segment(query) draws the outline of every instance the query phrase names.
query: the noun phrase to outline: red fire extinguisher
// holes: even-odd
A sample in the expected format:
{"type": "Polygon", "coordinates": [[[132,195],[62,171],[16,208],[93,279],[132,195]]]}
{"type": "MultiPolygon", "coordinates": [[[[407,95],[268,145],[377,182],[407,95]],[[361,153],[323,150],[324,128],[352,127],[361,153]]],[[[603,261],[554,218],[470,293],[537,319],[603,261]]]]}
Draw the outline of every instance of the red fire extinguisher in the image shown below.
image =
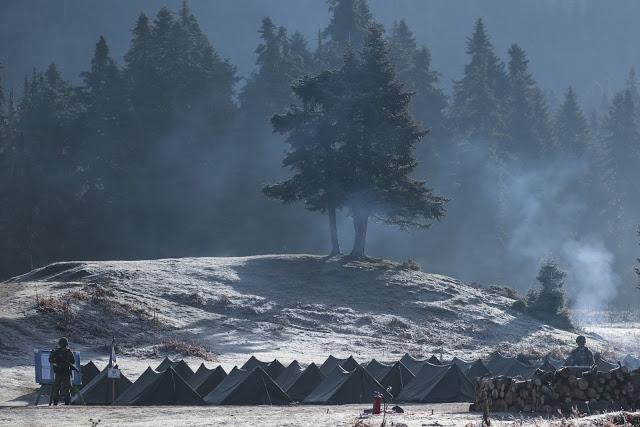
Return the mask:
{"type": "Polygon", "coordinates": [[[373,395],[373,405],[372,414],[375,415],[379,415],[381,412],[382,395],[380,393],[376,392],[373,395]]]}

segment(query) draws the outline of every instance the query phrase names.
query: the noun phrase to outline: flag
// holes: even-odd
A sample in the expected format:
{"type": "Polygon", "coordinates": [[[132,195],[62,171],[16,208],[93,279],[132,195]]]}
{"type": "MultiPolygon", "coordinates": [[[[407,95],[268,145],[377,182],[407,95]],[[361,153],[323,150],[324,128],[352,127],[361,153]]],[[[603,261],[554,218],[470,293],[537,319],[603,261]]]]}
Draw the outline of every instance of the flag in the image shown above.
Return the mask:
{"type": "Polygon", "coordinates": [[[113,367],[117,362],[116,362],[115,343],[115,337],[113,337],[111,347],[109,363],[109,367],[113,367]]]}

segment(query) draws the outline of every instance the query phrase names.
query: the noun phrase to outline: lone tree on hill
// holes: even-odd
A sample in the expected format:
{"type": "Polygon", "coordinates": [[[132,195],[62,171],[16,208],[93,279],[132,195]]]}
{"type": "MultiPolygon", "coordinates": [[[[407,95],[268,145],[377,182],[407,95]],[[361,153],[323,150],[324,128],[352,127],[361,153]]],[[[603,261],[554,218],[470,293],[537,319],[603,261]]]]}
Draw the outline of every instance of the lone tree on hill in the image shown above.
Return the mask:
{"type": "Polygon", "coordinates": [[[353,98],[347,101],[351,107],[348,132],[343,150],[348,167],[344,183],[347,195],[346,204],[353,218],[355,237],[351,256],[364,257],[368,220],[372,217],[384,223],[397,225],[403,228],[413,227],[428,228],[434,219],[444,217],[446,199],[434,195],[424,182],[413,179],[409,176],[417,165],[414,153],[417,144],[426,134],[413,119],[409,111],[410,95],[396,79],[394,68],[389,57],[389,49],[380,26],[374,24],[370,30],[358,64],[359,72],[346,75],[348,87],[355,88],[353,98]]]}
{"type": "Polygon", "coordinates": [[[527,313],[539,319],[563,328],[571,328],[572,325],[566,309],[563,288],[566,275],[554,261],[545,261],[541,267],[537,276],[537,279],[541,286],[541,290],[531,290],[527,297],[527,313]]]}
{"type": "Polygon", "coordinates": [[[331,256],[341,254],[336,224],[336,211],[341,205],[343,201],[337,174],[339,135],[339,116],[335,116],[340,110],[341,105],[340,76],[335,72],[328,71],[315,76],[306,76],[294,84],[292,88],[294,93],[301,102],[301,106],[292,106],[287,113],[273,116],[272,121],[274,131],[288,136],[286,141],[290,148],[283,161],[283,166],[291,168],[295,173],[285,181],[265,186],[263,190],[268,197],[281,200],[285,203],[303,201],[308,210],[327,213],[329,217],[332,248],[331,256]]]}
{"type": "Polygon", "coordinates": [[[405,92],[402,85],[397,82],[382,29],[378,26],[372,26],[359,59],[348,51],[340,70],[303,79],[293,89],[304,105],[293,107],[286,115],[276,115],[272,120],[275,130],[287,134],[290,148],[282,164],[296,173],[286,181],[265,187],[265,194],[286,202],[303,200],[309,210],[329,211],[334,254],[338,249],[334,213],[338,207],[347,208],[353,219],[355,237],[351,255],[364,258],[369,218],[406,228],[426,228],[444,215],[446,198],[435,196],[425,183],[409,177],[417,164],[414,154],[416,145],[426,133],[415,122],[409,112],[410,93],[405,92]]]}

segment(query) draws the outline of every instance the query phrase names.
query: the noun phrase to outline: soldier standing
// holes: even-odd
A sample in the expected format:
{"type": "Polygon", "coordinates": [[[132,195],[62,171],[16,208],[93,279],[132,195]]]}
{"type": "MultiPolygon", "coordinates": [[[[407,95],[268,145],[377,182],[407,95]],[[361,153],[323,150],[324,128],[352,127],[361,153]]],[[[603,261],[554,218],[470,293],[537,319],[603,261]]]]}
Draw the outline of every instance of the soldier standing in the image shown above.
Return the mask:
{"type": "Polygon", "coordinates": [[[592,352],[586,347],[586,338],[581,335],[576,338],[576,342],[578,345],[578,347],[571,351],[570,355],[565,362],[565,366],[587,366],[592,367],[595,363],[594,356],[592,352]]]}
{"type": "Polygon", "coordinates": [[[73,353],[68,347],[68,340],[63,337],[58,340],[59,347],[52,351],[49,357],[49,361],[52,365],[55,376],[52,392],[53,405],[57,405],[61,397],[66,405],[70,404],[71,376],[73,370],[78,370],[75,366],[75,359],[73,353]]]}

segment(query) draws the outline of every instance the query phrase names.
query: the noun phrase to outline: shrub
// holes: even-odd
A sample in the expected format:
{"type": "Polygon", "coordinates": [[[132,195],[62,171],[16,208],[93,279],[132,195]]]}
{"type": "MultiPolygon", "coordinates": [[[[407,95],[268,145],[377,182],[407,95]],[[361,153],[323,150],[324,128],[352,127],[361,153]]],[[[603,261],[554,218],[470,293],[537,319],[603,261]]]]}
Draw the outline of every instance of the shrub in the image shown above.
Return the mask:
{"type": "Polygon", "coordinates": [[[527,308],[527,307],[526,303],[522,300],[521,299],[517,299],[512,303],[511,308],[516,311],[521,312],[525,312],[527,308]]]}
{"type": "Polygon", "coordinates": [[[201,345],[199,344],[177,339],[178,338],[170,338],[160,344],[159,349],[168,352],[177,353],[186,356],[196,357],[204,360],[211,361],[215,360],[214,356],[201,345]]]}
{"type": "Polygon", "coordinates": [[[515,299],[520,299],[520,298],[516,290],[509,286],[496,284],[492,284],[487,288],[492,292],[501,295],[508,298],[515,299]]]}
{"type": "Polygon", "coordinates": [[[73,316],[69,302],[60,298],[52,297],[47,297],[43,298],[37,298],[36,303],[36,309],[40,312],[45,313],[53,317],[58,328],[64,330],[68,329],[73,316]]]}
{"type": "Polygon", "coordinates": [[[408,259],[402,263],[401,268],[403,269],[407,269],[415,271],[420,271],[421,269],[420,265],[414,260],[412,259],[408,259]]]}
{"type": "Polygon", "coordinates": [[[530,290],[527,295],[527,303],[526,312],[533,317],[537,318],[550,324],[565,329],[569,329],[573,328],[565,303],[565,296],[562,289],[566,273],[559,268],[555,262],[551,261],[546,261],[542,266],[538,274],[537,279],[539,281],[541,288],[536,290],[530,290]]]}

